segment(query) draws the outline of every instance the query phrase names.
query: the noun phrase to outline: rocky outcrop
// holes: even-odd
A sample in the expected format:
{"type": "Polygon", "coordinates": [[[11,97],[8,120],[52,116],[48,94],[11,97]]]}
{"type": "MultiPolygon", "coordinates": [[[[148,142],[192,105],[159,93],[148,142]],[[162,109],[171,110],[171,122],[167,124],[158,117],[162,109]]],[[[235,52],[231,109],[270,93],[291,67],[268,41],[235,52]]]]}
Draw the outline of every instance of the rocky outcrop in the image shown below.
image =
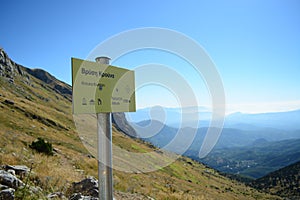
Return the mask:
{"type": "MultiPolygon", "coordinates": [[[[26,177],[30,176],[30,170],[27,166],[21,165],[7,165],[5,166],[1,166],[0,175],[0,200],[10,200],[19,199],[19,198],[16,192],[18,190],[27,190],[29,195],[40,194],[46,194],[39,186],[33,186],[23,183],[22,180],[26,181],[26,177]],[[17,176],[23,177],[21,181],[17,176]],[[24,177],[24,173],[26,176],[24,177]]],[[[98,180],[92,176],[81,181],[72,183],[70,187],[68,188],[66,193],[60,192],[54,192],[50,194],[44,196],[40,196],[41,199],[45,199],[54,200],[58,199],[63,200],[98,200],[99,195],[98,184],[98,180]]],[[[151,198],[143,195],[137,194],[131,194],[118,191],[114,191],[114,200],[154,200],[151,198]]],[[[25,196],[24,195],[25,199],[30,199],[30,196],[25,196]]]]}
{"type": "Polygon", "coordinates": [[[5,166],[1,166],[0,175],[0,200],[13,200],[15,197],[15,191],[20,190],[27,191],[29,195],[30,194],[33,194],[42,193],[42,189],[40,187],[32,186],[26,184],[21,180],[26,180],[25,178],[29,176],[30,170],[27,166],[21,165],[14,165],[16,166],[11,165],[7,165],[5,166]]]}
{"type": "Polygon", "coordinates": [[[68,84],[63,83],[47,72],[41,69],[32,69],[26,68],[26,72],[30,74],[36,78],[42,81],[47,84],[52,86],[55,91],[63,95],[72,95],[72,90],[71,86],[67,85],[68,84]]]}
{"type": "Polygon", "coordinates": [[[14,200],[15,192],[15,190],[19,188],[24,186],[24,183],[14,175],[15,173],[15,171],[11,169],[7,171],[3,170],[0,170],[0,200],[14,200]]]}
{"type": "Polygon", "coordinates": [[[55,199],[66,200],[67,199],[63,193],[61,192],[56,192],[52,193],[48,195],[47,194],[47,199],[55,199]]]}
{"type": "Polygon", "coordinates": [[[68,193],[71,194],[72,194],[70,198],[71,199],[76,199],[80,196],[85,197],[95,197],[95,198],[99,196],[98,184],[98,180],[93,177],[92,177],[81,180],[83,181],[73,183],[71,189],[70,187],[68,193]]]}
{"type": "Polygon", "coordinates": [[[11,188],[10,188],[0,191],[0,199],[3,200],[14,200],[14,196],[15,190],[11,188]]]}
{"type": "Polygon", "coordinates": [[[120,131],[131,137],[137,138],[137,134],[136,132],[132,127],[127,120],[125,116],[125,113],[113,113],[112,116],[112,123],[114,123],[116,128],[120,131]]]}
{"type": "Polygon", "coordinates": [[[54,77],[47,72],[41,69],[32,69],[26,68],[27,73],[28,73],[40,80],[47,84],[49,84],[53,82],[54,82],[55,78],[56,77],[54,77]]]}
{"type": "Polygon", "coordinates": [[[23,165],[16,165],[14,166],[10,165],[6,165],[5,168],[5,170],[9,171],[11,170],[17,175],[22,176],[20,177],[24,177],[29,173],[30,169],[27,166],[23,165]]]}
{"type": "MultiPolygon", "coordinates": [[[[27,166],[21,165],[17,165],[15,166],[11,165],[1,166],[0,175],[0,200],[15,200],[15,191],[18,190],[24,190],[24,189],[28,190],[30,194],[34,194],[38,193],[42,194],[43,192],[41,188],[37,186],[31,186],[23,183],[18,177],[26,178],[29,174],[30,170],[27,166]]],[[[49,199],[55,199],[86,200],[97,200],[99,195],[98,188],[98,180],[93,177],[87,178],[79,182],[74,182],[68,190],[68,199],[63,192],[55,192],[47,195],[46,198],[49,199]]]]}
{"type": "Polygon", "coordinates": [[[88,196],[85,196],[79,193],[74,193],[76,194],[71,195],[69,199],[70,200],[97,200],[100,198],[88,196]]]}
{"type": "Polygon", "coordinates": [[[4,170],[0,170],[0,184],[4,185],[10,188],[17,189],[20,187],[24,186],[24,183],[22,181],[12,174],[4,170]]]}
{"type": "Polygon", "coordinates": [[[72,90],[71,86],[57,79],[49,73],[41,69],[31,69],[20,65],[12,61],[7,54],[1,47],[0,50],[0,77],[2,77],[10,83],[14,83],[15,82],[15,78],[17,77],[23,82],[29,85],[33,85],[31,84],[32,78],[30,77],[34,77],[39,80],[46,85],[43,87],[47,87],[60,94],[71,101],[72,90]]]}
{"type": "Polygon", "coordinates": [[[14,80],[14,76],[19,75],[23,76],[24,74],[24,67],[20,66],[22,65],[17,64],[11,60],[5,51],[1,48],[0,49],[0,76],[7,78],[8,81],[13,82],[14,80]]]}

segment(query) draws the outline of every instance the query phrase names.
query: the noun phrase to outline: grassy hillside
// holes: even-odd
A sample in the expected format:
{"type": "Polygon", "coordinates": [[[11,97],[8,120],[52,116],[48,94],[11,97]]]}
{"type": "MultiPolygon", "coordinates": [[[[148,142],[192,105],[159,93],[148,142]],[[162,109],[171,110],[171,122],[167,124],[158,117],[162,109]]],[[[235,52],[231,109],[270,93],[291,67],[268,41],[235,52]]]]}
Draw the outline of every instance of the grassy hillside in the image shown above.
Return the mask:
{"type": "Polygon", "coordinates": [[[300,162],[298,162],[293,164],[273,172],[269,174],[268,175],[256,180],[251,183],[253,186],[259,189],[273,194],[277,194],[292,199],[300,199],[300,162]]]}
{"type": "MultiPolygon", "coordinates": [[[[71,96],[68,91],[69,86],[55,79],[47,73],[41,70],[36,71],[37,75],[29,70],[12,62],[5,53],[1,51],[0,70],[0,165],[8,164],[13,165],[24,165],[31,166],[34,173],[30,175],[30,184],[41,187],[44,191],[27,197],[27,199],[44,198],[46,194],[56,191],[66,192],[73,181],[79,181],[88,176],[97,176],[97,162],[84,147],[75,129],[71,111],[71,96]],[[30,143],[38,138],[39,136],[52,143],[56,153],[53,157],[40,154],[29,148],[30,143]]],[[[129,193],[137,193],[157,199],[256,199],[280,199],[280,198],[259,192],[255,189],[224,177],[214,170],[185,157],[181,157],[169,166],[147,173],[126,173],[122,171],[114,170],[114,190],[129,193]]],[[[169,158],[168,155],[139,140],[130,138],[113,127],[113,142],[118,148],[132,152],[152,152],[153,156],[169,158]]],[[[122,157],[115,157],[113,162],[118,162],[122,157]]]]}

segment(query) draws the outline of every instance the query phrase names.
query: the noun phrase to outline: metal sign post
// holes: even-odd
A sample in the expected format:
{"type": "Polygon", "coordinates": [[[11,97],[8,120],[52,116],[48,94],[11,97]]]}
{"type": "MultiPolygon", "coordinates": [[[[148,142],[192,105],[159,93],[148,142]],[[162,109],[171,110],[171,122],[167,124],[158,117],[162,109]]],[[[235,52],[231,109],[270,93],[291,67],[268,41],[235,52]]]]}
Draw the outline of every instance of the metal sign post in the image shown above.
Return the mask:
{"type": "MultiPolygon", "coordinates": [[[[98,144],[97,148],[98,154],[98,176],[99,198],[101,200],[113,200],[113,187],[112,164],[112,132],[111,113],[97,113],[97,134],[98,144]]],[[[103,64],[109,64],[109,57],[97,57],[96,62],[103,64]]]]}

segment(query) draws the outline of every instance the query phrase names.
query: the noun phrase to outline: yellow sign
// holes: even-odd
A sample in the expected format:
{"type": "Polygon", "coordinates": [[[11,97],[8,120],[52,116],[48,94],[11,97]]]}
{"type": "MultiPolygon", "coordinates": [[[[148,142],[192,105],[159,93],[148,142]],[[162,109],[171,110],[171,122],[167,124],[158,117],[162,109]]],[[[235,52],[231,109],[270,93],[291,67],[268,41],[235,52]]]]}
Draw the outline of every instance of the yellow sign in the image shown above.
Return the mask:
{"type": "Polygon", "coordinates": [[[73,113],[77,114],[116,112],[136,112],[135,95],[135,82],[134,71],[98,63],[74,58],[72,58],[72,79],[73,101],[73,113]]]}

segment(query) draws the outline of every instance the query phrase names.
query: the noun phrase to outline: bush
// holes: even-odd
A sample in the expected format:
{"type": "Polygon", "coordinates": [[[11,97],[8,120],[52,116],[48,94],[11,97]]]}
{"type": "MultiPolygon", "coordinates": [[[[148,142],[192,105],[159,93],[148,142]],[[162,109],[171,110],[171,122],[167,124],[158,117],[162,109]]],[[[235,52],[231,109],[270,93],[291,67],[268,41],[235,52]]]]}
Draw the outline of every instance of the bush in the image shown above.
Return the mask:
{"type": "Polygon", "coordinates": [[[53,149],[52,144],[48,142],[41,138],[36,139],[38,140],[32,142],[30,146],[29,144],[29,147],[39,152],[40,153],[44,153],[48,155],[53,155],[53,149]]]}

